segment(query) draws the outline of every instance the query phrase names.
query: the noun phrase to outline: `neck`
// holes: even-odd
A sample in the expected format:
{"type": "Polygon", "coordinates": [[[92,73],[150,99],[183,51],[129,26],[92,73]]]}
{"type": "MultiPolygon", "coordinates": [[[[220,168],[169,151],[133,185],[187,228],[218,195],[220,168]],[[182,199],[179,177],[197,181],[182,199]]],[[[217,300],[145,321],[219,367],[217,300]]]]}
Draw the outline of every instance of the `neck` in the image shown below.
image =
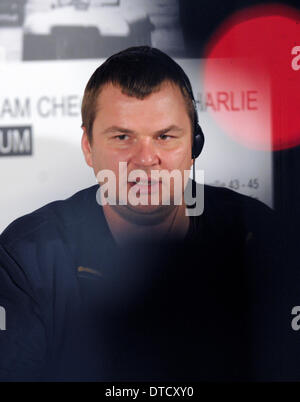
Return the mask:
{"type": "Polygon", "coordinates": [[[105,205],[103,208],[104,214],[110,230],[117,244],[121,246],[138,242],[157,242],[183,239],[188,230],[189,224],[189,217],[185,215],[185,205],[181,205],[169,206],[163,210],[158,210],[157,213],[141,214],[137,213],[137,219],[133,219],[128,213],[125,206],[115,206],[105,205]]]}

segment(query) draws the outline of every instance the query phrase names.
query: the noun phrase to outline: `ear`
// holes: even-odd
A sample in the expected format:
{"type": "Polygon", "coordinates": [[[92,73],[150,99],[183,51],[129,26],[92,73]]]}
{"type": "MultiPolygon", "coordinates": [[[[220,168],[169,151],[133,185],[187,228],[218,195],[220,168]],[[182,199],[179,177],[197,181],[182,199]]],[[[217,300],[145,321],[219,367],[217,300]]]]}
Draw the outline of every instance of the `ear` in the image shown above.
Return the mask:
{"type": "Polygon", "coordinates": [[[83,133],[81,141],[81,146],[85,159],[86,162],[88,166],[93,167],[92,158],[92,152],[91,147],[87,133],[86,129],[83,125],[83,133]]]}

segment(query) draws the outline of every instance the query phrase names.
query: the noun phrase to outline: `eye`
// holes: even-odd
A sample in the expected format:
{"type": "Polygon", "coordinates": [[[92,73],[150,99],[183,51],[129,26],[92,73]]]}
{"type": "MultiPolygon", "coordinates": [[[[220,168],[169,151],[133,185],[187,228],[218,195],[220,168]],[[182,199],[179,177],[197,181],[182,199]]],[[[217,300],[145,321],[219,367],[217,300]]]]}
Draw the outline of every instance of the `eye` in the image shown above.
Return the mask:
{"type": "Polygon", "coordinates": [[[164,141],[168,140],[168,139],[172,138],[172,137],[166,134],[162,134],[159,136],[159,140],[160,139],[164,141]]]}
{"type": "Polygon", "coordinates": [[[115,136],[114,138],[119,140],[122,141],[126,140],[130,137],[129,136],[125,134],[120,134],[122,135],[115,136]]]}

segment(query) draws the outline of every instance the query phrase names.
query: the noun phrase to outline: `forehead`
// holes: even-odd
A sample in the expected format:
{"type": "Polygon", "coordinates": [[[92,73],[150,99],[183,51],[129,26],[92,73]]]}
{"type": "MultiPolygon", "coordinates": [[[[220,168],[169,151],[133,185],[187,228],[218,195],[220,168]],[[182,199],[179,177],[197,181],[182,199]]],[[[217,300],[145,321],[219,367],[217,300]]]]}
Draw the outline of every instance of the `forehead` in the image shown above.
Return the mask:
{"type": "Polygon", "coordinates": [[[147,114],[147,111],[156,113],[163,112],[172,114],[177,113],[184,114],[188,114],[188,110],[187,103],[179,87],[175,84],[165,81],[151,93],[142,99],[134,96],[134,95],[131,96],[125,93],[120,86],[110,84],[105,84],[98,95],[96,103],[96,118],[99,113],[104,117],[111,113],[115,114],[134,113],[138,113],[147,114]]]}

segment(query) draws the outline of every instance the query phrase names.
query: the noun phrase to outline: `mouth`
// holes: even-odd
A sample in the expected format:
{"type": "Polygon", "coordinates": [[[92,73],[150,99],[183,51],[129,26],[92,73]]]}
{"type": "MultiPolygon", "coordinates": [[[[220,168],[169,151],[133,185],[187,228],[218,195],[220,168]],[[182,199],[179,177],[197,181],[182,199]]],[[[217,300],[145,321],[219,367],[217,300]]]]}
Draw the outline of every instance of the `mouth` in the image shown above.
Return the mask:
{"type": "Polygon", "coordinates": [[[128,181],[130,188],[134,186],[138,190],[141,195],[144,194],[149,194],[154,193],[159,191],[160,181],[155,180],[151,180],[150,178],[147,180],[140,180],[128,181]]]}

